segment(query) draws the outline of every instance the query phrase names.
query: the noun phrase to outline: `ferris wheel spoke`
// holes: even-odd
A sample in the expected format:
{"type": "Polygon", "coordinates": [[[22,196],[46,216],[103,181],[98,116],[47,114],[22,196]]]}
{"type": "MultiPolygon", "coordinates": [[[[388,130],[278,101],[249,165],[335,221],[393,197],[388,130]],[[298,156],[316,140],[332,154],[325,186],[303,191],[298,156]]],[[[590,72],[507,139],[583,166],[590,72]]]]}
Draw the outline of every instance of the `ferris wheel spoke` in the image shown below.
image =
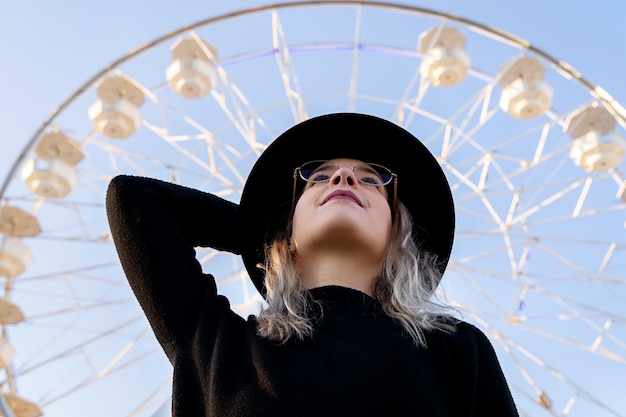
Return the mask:
{"type": "MultiPolygon", "coordinates": [[[[168,402],[164,404],[162,399],[157,397],[159,394],[169,396],[169,390],[171,386],[172,378],[167,378],[143,399],[136,408],[129,413],[126,417],[134,417],[140,415],[144,411],[150,411],[158,407],[163,407],[163,410],[171,408],[168,402]]],[[[159,415],[159,411],[157,413],[153,415],[159,415]]]]}
{"type": "MultiPolygon", "coordinates": [[[[95,336],[89,338],[79,343],[45,358],[45,359],[33,364],[29,363],[42,354],[44,350],[49,350],[47,348],[34,355],[31,361],[24,363],[19,369],[15,371],[16,376],[25,376],[55,361],[83,353],[83,349],[97,342],[101,342],[110,336],[118,334],[122,330],[132,325],[146,320],[139,316],[130,319],[125,322],[103,331],[95,336]]],[[[59,340],[60,335],[53,340],[50,340],[49,343],[59,340]]]]}
{"type": "Polygon", "coordinates": [[[259,149],[259,145],[257,144],[254,112],[251,107],[249,102],[244,95],[234,83],[229,78],[226,71],[221,66],[217,66],[217,72],[219,81],[216,89],[211,92],[212,96],[228,118],[232,124],[253,150],[259,149]]]}
{"type": "MultiPolygon", "coordinates": [[[[514,303],[505,307],[501,299],[496,299],[486,290],[471,278],[473,269],[464,266],[459,273],[472,287],[474,291],[499,310],[501,316],[514,323],[534,323],[539,326],[552,320],[561,321],[579,321],[585,324],[602,338],[608,337],[620,350],[625,350],[624,341],[611,335],[606,335],[608,330],[606,326],[610,326],[616,322],[618,326],[626,323],[626,318],[618,315],[613,311],[581,301],[579,297],[574,298],[550,290],[526,274],[521,274],[511,299],[514,303]],[[536,296],[532,297],[538,302],[529,304],[529,298],[530,294],[535,295],[541,294],[544,298],[544,302],[536,296]],[[605,318],[613,317],[609,320],[605,318]]],[[[489,276],[495,281],[506,282],[512,280],[506,271],[493,271],[489,276]]],[[[623,352],[620,361],[624,361],[626,356],[623,352]]],[[[489,310],[479,310],[486,314],[489,310]]],[[[462,268],[455,264],[455,269],[462,268]]]]}
{"type": "Polygon", "coordinates": [[[361,51],[363,43],[361,35],[362,25],[362,7],[357,7],[355,11],[354,31],[353,40],[354,50],[353,48],[351,71],[348,94],[350,99],[347,108],[348,112],[354,112],[356,107],[360,63],[361,57],[361,51]]]}
{"type": "MultiPolygon", "coordinates": [[[[81,301],[80,303],[70,304],[69,306],[51,311],[47,311],[32,315],[26,316],[28,321],[35,322],[41,319],[56,319],[61,316],[70,314],[79,311],[84,312],[92,310],[104,309],[124,305],[134,304],[135,300],[132,298],[123,298],[116,300],[109,300],[98,302],[98,301],[86,304],[81,301]]],[[[48,320],[41,320],[42,324],[48,320]]],[[[92,330],[96,332],[100,330],[92,330]]]]}
{"type": "MultiPolygon", "coordinates": [[[[58,393],[51,392],[49,396],[41,399],[41,403],[45,406],[61,400],[89,386],[97,383],[106,377],[116,372],[119,372],[130,366],[138,366],[141,361],[161,353],[160,349],[154,349],[144,353],[125,362],[119,363],[120,364],[115,363],[114,366],[103,369],[99,372],[94,372],[62,392],[58,393]]],[[[64,381],[67,376],[65,376],[61,381],[64,381]]],[[[113,358],[114,362],[119,358],[113,358]]],[[[63,383],[64,387],[67,384],[63,383]]],[[[113,361],[112,363],[108,365],[113,365],[113,361]]]]}
{"type": "MultiPolygon", "coordinates": [[[[522,345],[502,334],[497,334],[495,338],[498,343],[512,359],[516,365],[520,373],[534,392],[534,396],[526,392],[525,395],[530,399],[535,401],[550,413],[556,416],[564,416],[568,414],[575,402],[579,399],[587,400],[606,411],[617,417],[620,415],[617,411],[609,407],[593,394],[589,392],[580,385],[555,368],[535,354],[530,351],[522,345]],[[513,349],[532,362],[540,367],[559,380],[567,384],[570,388],[571,394],[566,400],[564,405],[561,411],[555,408],[549,392],[546,392],[539,382],[533,376],[534,372],[522,362],[513,349]]],[[[525,392],[523,388],[519,389],[525,392]]]]}
{"type": "Polygon", "coordinates": [[[272,43],[273,49],[278,52],[275,54],[276,60],[284,87],[286,98],[287,98],[294,122],[298,122],[304,120],[308,117],[300,86],[292,63],[288,44],[280,22],[279,16],[277,10],[272,10],[272,43]]]}

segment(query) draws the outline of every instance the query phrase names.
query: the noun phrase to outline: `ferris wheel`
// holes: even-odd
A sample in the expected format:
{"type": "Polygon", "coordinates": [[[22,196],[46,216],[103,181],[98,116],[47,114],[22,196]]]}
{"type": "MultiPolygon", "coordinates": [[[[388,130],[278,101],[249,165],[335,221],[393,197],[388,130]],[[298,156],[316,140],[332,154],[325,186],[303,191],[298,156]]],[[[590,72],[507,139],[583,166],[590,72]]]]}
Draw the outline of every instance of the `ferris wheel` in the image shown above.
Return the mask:
{"type": "MultiPolygon", "coordinates": [[[[341,111],[371,113],[396,122],[420,138],[437,157],[452,187],[457,211],[457,229],[452,258],[442,284],[443,296],[491,338],[522,416],[624,416],[623,388],[606,383],[607,375],[626,373],[626,217],[625,142],[626,110],[608,93],[565,63],[510,33],[443,12],[393,3],[333,0],[292,2],[245,9],[203,20],[157,38],[106,66],[58,106],[27,143],[0,187],[0,277],[5,293],[0,300],[1,416],[27,417],[73,415],[146,417],[166,414],[169,404],[171,369],[126,281],[109,234],[104,208],[105,191],[110,179],[120,173],[155,177],[211,192],[237,203],[252,163],[272,140],[295,123],[319,114],[341,111]]],[[[198,248],[198,258],[240,315],[253,314],[262,302],[238,256],[198,248]]]]}

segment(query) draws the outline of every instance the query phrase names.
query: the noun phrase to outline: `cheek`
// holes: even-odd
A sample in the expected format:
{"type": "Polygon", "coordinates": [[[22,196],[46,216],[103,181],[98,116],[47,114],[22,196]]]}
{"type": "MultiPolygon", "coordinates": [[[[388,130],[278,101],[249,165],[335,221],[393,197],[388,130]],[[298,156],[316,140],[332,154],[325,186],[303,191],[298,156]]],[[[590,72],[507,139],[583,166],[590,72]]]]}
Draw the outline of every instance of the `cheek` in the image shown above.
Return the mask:
{"type": "Polygon", "coordinates": [[[391,236],[392,226],[392,218],[391,209],[387,200],[384,196],[380,195],[380,198],[376,198],[373,202],[376,220],[375,224],[379,225],[378,231],[389,240],[391,236]]]}
{"type": "Polygon", "coordinates": [[[312,204],[311,197],[312,199],[311,193],[306,192],[309,190],[305,189],[296,203],[292,220],[292,237],[296,234],[299,227],[306,220],[301,220],[307,218],[306,209],[312,204]]]}

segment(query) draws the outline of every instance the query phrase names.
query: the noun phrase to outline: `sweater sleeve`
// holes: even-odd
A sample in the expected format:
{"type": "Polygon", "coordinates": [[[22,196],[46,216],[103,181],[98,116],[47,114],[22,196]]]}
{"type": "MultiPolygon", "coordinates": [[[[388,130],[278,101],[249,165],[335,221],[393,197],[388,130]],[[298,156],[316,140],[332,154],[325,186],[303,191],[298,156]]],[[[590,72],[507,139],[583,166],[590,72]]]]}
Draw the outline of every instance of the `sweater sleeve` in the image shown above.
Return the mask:
{"type": "Polygon", "coordinates": [[[154,179],[130,176],[116,176],[110,183],[107,191],[106,204],[107,215],[114,243],[121,263],[130,285],[145,313],[158,340],[171,361],[178,342],[194,333],[201,304],[207,297],[217,297],[216,285],[212,276],[204,274],[193,247],[204,246],[239,254],[240,236],[237,205],[208,193],[154,179]]]}

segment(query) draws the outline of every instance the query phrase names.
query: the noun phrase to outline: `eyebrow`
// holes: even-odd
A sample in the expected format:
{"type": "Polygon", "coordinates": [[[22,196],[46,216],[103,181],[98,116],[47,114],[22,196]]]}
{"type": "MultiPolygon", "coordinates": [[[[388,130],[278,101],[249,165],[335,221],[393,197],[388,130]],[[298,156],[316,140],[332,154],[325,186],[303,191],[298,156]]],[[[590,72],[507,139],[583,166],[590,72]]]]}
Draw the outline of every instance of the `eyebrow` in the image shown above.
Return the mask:
{"type": "Polygon", "coordinates": [[[330,167],[334,165],[337,166],[340,164],[334,163],[329,162],[331,161],[326,161],[317,166],[314,170],[314,172],[320,169],[330,167]]]}

